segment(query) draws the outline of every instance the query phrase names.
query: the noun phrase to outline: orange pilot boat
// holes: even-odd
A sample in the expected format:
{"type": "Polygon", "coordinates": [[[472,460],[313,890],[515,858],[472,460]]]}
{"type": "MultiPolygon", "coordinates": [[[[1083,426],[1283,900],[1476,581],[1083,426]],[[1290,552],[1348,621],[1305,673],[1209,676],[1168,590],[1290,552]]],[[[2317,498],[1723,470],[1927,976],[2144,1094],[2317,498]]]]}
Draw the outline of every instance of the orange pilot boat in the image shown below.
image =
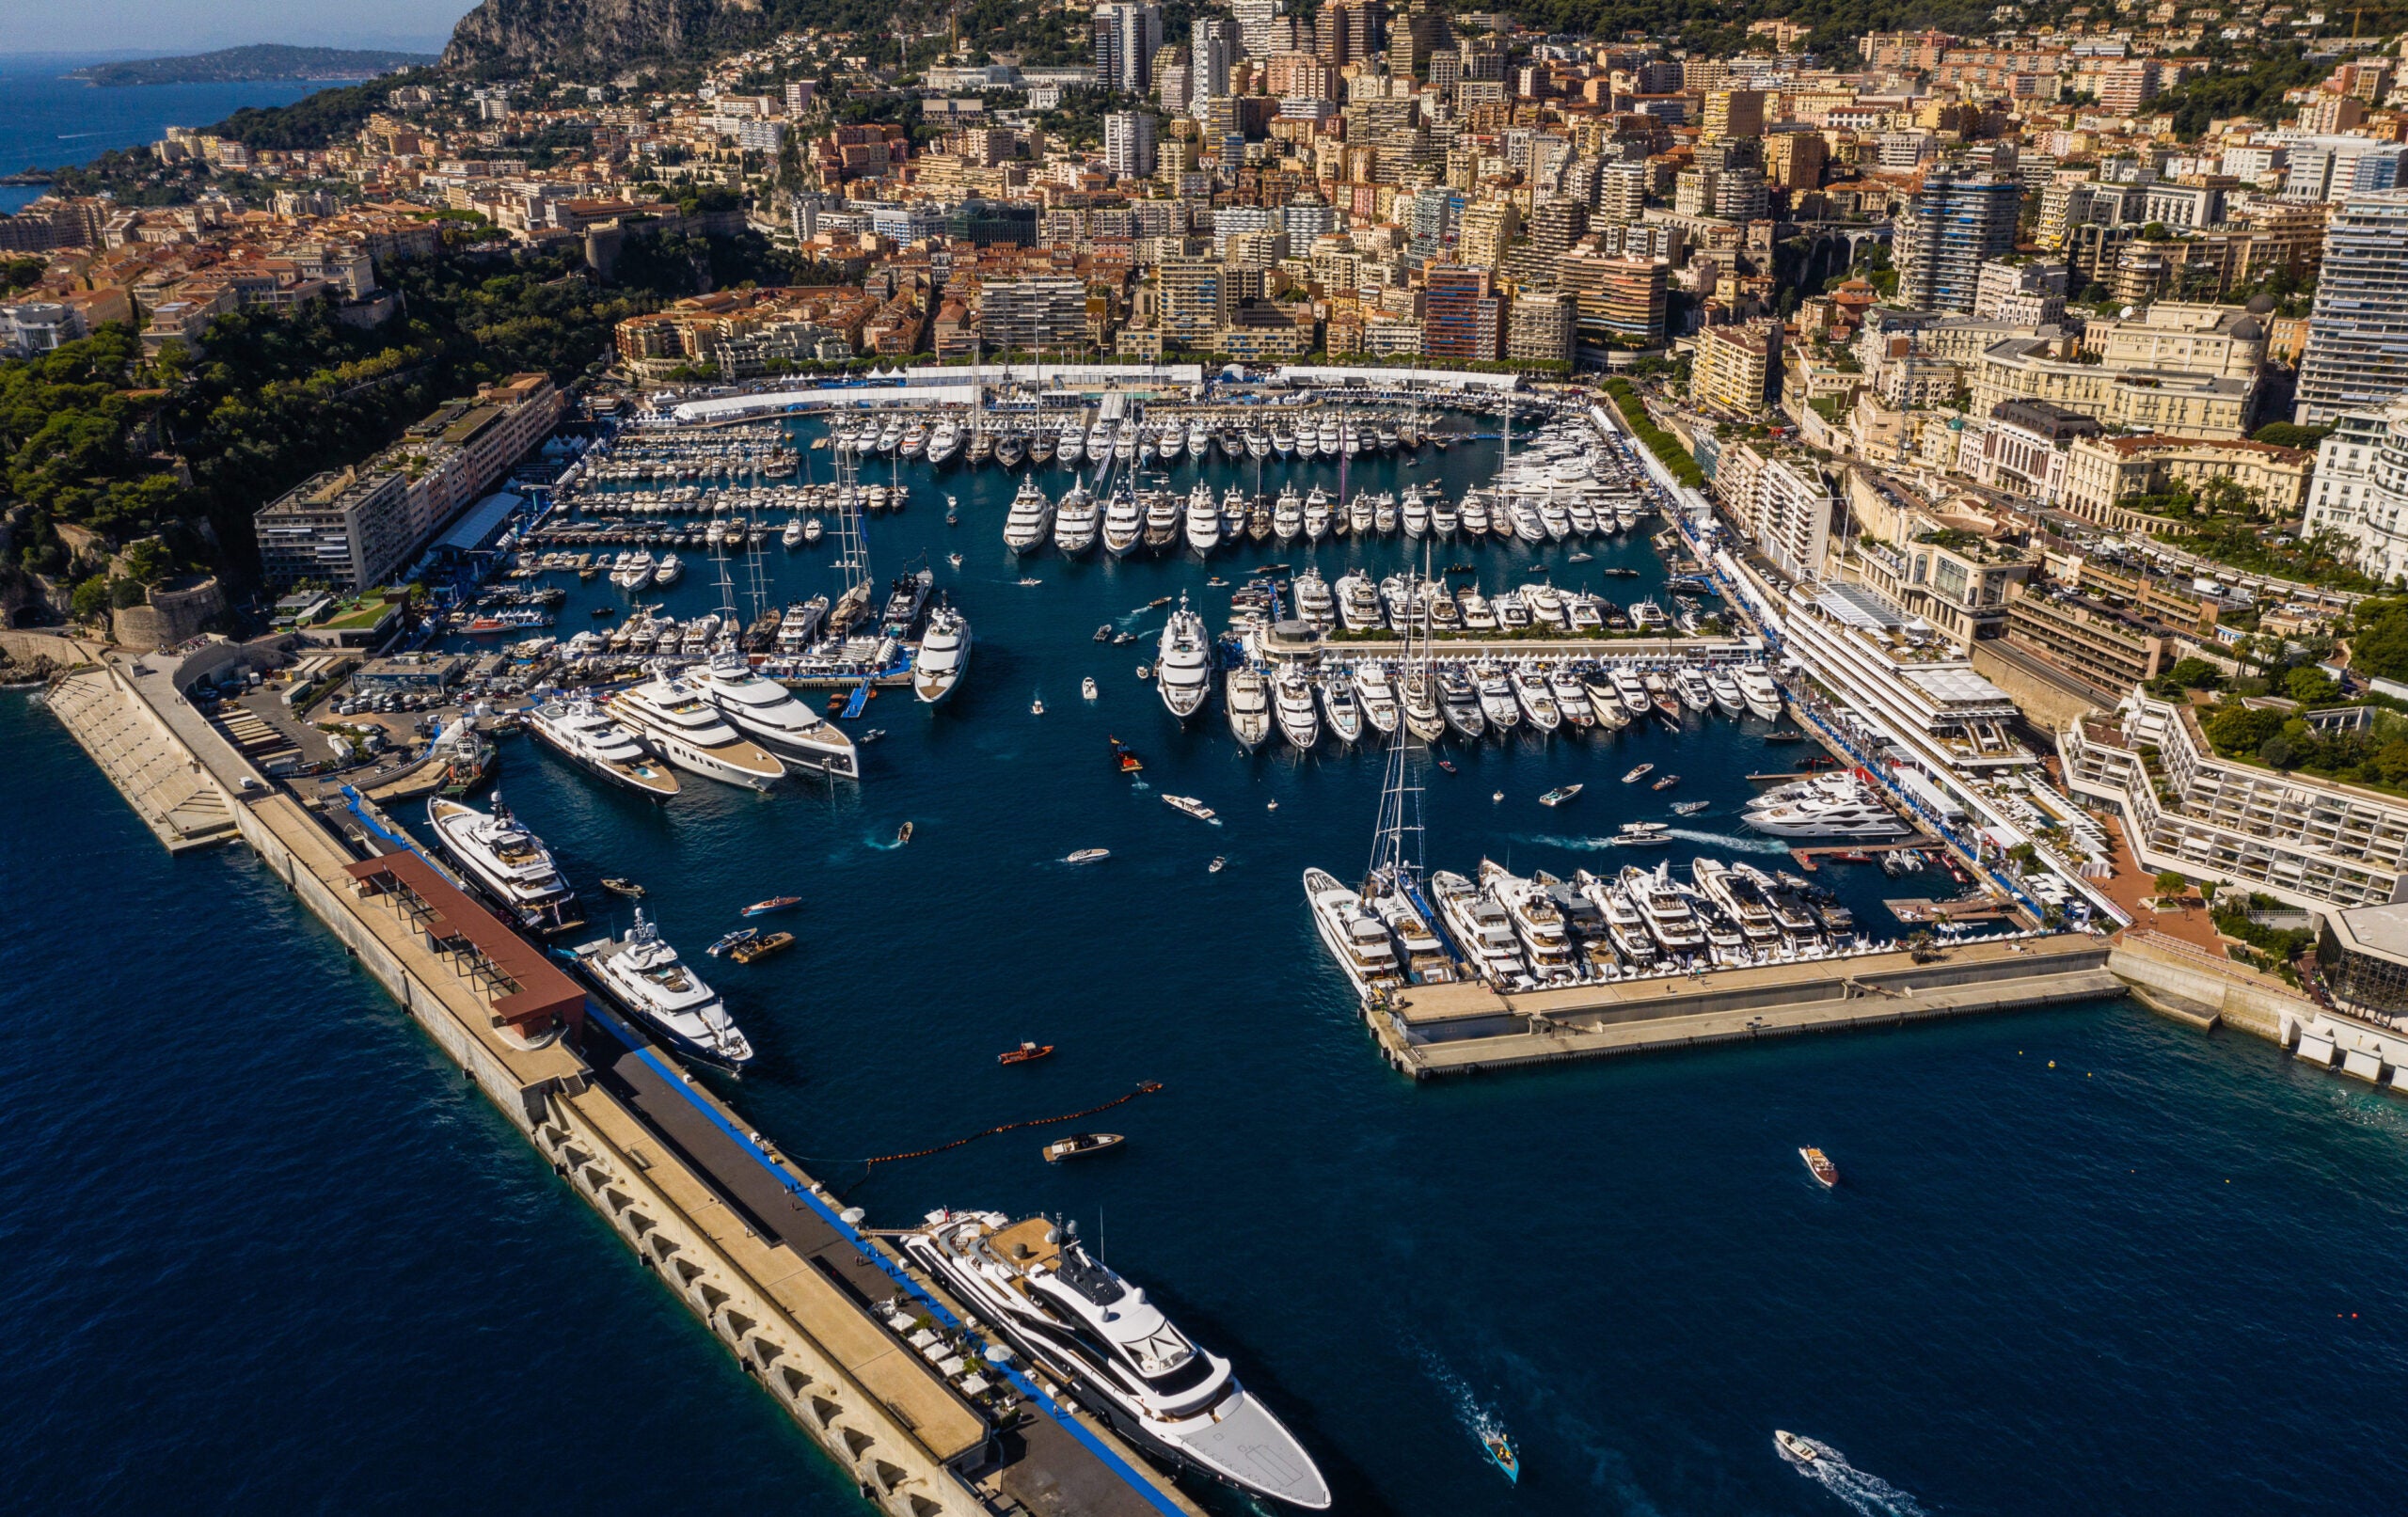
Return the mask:
{"type": "Polygon", "coordinates": [[[1054,1051],[1054,1045],[1042,1045],[1024,1040],[1015,1049],[999,1054],[999,1065],[1010,1065],[1030,1062],[1048,1056],[1054,1051]]]}

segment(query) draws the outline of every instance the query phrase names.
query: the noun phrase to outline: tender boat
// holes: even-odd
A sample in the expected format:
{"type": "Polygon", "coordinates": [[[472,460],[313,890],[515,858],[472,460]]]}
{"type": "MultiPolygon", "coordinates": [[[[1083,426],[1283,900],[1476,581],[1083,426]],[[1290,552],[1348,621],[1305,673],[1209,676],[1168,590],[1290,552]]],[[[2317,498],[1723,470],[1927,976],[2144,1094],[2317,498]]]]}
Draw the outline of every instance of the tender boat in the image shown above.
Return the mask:
{"type": "Polygon", "coordinates": [[[1165,794],[1163,798],[1166,804],[1185,814],[1214,825],[1218,825],[1217,815],[1213,809],[1204,804],[1197,798],[1165,794]]]}
{"type": "Polygon", "coordinates": [[[776,931],[737,945],[728,950],[728,956],[739,965],[748,965],[793,945],[796,940],[791,932],[776,931]]]}
{"type": "Polygon", "coordinates": [[[754,903],[743,909],[740,914],[747,919],[785,910],[801,904],[802,896],[788,894],[775,896],[754,903]]]}
{"type": "Polygon", "coordinates": [[[1111,856],[1108,849],[1098,847],[1077,849],[1067,856],[1064,861],[1072,864],[1085,864],[1105,861],[1111,856]]]}
{"type": "Polygon", "coordinates": [[[1558,806],[1577,797],[1585,787],[1581,782],[1569,785],[1551,790],[1539,798],[1540,803],[1551,807],[1558,806]]]}
{"type": "Polygon", "coordinates": [[[1067,1159],[1089,1156],[1119,1146],[1126,1141],[1124,1136],[1117,1133],[1076,1133],[1044,1146],[1042,1154],[1048,1163],[1058,1162],[1067,1159]]]}
{"type": "Polygon", "coordinates": [[[1517,1454],[1510,1441],[1501,1433],[1491,1432],[1482,1434],[1481,1443],[1492,1462],[1497,1465],[1512,1483],[1518,1484],[1519,1462],[1517,1454]]]}
{"type": "Polygon", "coordinates": [[[1630,769],[1622,779],[1622,782],[1628,784],[1635,783],[1653,771],[1655,766],[1651,763],[1643,763],[1630,769]]]}
{"type": "Polygon", "coordinates": [[[607,892],[623,897],[640,899],[645,895],[644,887],[633,880],[618,877],[604,877],[599,882],[602,888],[607,892]]]}
{"type": "Polygon", "coordinates": [[[1782,1453],[1801,1465],[1812,1465],[1819,1462],[1820,1456],[1816,1449],[1798,1436],[1785,1430],[1776,1430],[1774,1437],[1777,1446],[1782,1453]]]}
{"type": "Polygon", "coordinates": [[[998,1064],[1006,1066],[1035,1061],[1050,1055],[1054,1050],[1054,1045],[1040,1045],[1031,1041],[1022,1041],[1018,1047],[999,1054],[998,1064]]]}
{"type": "Polygon", "coordinates": [[[1835,1187],[1839,1177],[1837,1167],[1819,1147],[1808,1146],[1799,1148],[1800,1157],[1815,1179],[1827,1189],[1835,1187]]]}

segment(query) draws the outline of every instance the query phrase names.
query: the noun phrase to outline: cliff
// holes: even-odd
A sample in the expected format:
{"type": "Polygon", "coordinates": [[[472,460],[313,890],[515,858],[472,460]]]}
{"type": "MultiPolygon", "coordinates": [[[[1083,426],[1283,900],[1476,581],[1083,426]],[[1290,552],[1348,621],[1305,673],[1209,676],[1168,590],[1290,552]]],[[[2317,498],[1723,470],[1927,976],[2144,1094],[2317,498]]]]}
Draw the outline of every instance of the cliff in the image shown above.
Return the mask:
{"type": "Polygon", "coordinates": [[[499,67],[518,70],[539,66],[574,72],[582,68],[610,67],[642,57],[678,55],[714,41],[732,40],[752,30],[759,19],[760,0],[483,0],[457,24],[442,59],[447,68],[499,67]]]}

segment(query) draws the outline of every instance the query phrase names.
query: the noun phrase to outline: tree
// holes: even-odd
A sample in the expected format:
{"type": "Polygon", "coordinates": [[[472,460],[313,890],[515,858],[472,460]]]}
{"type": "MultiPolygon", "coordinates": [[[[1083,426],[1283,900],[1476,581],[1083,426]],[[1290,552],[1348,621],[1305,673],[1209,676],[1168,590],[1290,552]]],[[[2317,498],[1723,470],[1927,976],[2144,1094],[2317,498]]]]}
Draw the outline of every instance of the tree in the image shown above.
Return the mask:
{"type": "Polygon", "coordinates": [[[2159,872],[2154,878],[2154,885],[2160,899],[2178,898],[2187,893],[2188,880],[2179,871],[2168,869],[2159,872]]]}
{"type": "Polygon", "coordinates": [[[2331,702],[2339,696],[2339,687],[2332,678],[2315,667],[2301,667],[2289,671],[2285,678],[2285,688],[2289,697],[2304,705],[2313,705],[2331,702]]]}

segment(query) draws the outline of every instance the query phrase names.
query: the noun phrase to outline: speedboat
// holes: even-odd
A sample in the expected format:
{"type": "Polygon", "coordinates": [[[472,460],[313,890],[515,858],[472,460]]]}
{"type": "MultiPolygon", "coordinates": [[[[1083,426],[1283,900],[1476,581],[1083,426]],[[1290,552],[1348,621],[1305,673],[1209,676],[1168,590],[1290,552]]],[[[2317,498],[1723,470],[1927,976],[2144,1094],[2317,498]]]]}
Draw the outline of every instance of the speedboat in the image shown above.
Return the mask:
{"type": "MultiPolygon", "coordinates": [[[[704,777],[752,789],[765,789],[786,772],[782,759],[737,733],[713,699],[706,698],[702,689],[675,676],[661,673],[609,698],[610,712],[654,744],[673,765],[704,777]]],[[[782,687],[764,681],[778,700],[799,705],[782,687]]],[[[757,680],[747,667],[746,677],[757,680]]]]}
{"type": "Polygon", "coordinates": [[[1021,485],[1009,507],[1003,531],[1004,544],[1015,554],[1022,554],[1037,548],[1046,541],[1053,525],[1054,507],[1031,474],[1022,477],[1021,485]]]}
{"type": "Polygon", "coordinates": [[[490,814],[458,801],[436,797],[429,800],[428,822],[444,852],[522,928],[541,934],[556,933],[584,924],[573,913],[576,894],[542,841],[518,823],[495,791],[490,814]]]}
{"type": "Polygon", "coordinates": [[[1776,1430],[1774,1435],[1777,1447],[1783,1454],[1801,1465],[1812,1465],[1818,1462],[1820,1456],[1817,1450],[1797,1435],[1782,1430],[1776,1430]]]}
{"type": "Polygon", "coordinates": [[[925,703],[936,704],[954,691],[966,669],[972,647],[972,630],[966,618],[948,605],[941,605],[930,612],[924,636],[912,662],[912,686],[916,698],[925,703]]]}
{"type": "Polygon", "coordinates": [[[674,772],[652,754],[635,734],[610,718],[596,703],[582,699],[565,699],[538,705],[528,714],[528,729],[540,740],[590,773],[652,799],[664,801],[679,793],[681,785],[674,772]]]}
{"type": "Polygon", "coordinates": [[[1249,667],[1242,667],[1229,671],[1225,685],[1225,700],[1232,733],[1249,751],[1258,748],[1268,735],[1272,725],[1271,703],[1267,678],[1261,671],[1249,667]]]}
{"type": "MultiPolygon", "coordinates": [[[[858,754],[851,737],[798,699],[786,687],[759,674],[741,654],[729,650],[715,655],[693,675],[693,687],[741,734],[790,765],[843,778],[858,778],[858,754]]],[[[960,661],[967,662],[967,623],[960,627],[960,661]]]]}
{"type": "Polygon", "coordinates": [[[1179,608],[1170,615],[1162,635],[1154,671],[1158,689],[1167,709],[1183,722],[1200,709],[1209,695],[1211,656],[1209,637],[1201,616],[1189,608],[1182,592],[1179,608]]]}
{"type": "Polygon", "coordinates": [[[1200,1470],[1245,1493],[1317,1511],[1332,1505],[1330,1490],[1302,1445],[1264,1404],[1240,1384],[1228,1361],[1197,1346],[1135,1287],[1085,1251],[1071,1224],[1036,1215],[1014,1222],[1002,1213],[934,1211],[924,1225],[898,1240],[907,1256],[934,1274],[975,1317],[993,1327],[1095,1414],[1172,1463],[1200,1470]]]}
{"type": "Polygon", "coordinates": [[[1275,684],[1275,710],[1277,722],[1288,742],[1300,751],[1310,752],[1320,738],[1320,720],[1314,701],[1312,685],[1300,671],[1291,668],[1281,672],[1275,684]]]}
{"type": "Polygon", "coordinates": [[[1386,922],[1366,906],[1361,895],[1321,869],[1307,869],[1303,876],[1307,901],[1323,941],[1363,998],[1402,988],[1403,980],[1386,922]]]}
{"type": "Polygon", "coordinates": [[[638,906],[630,931],[623,938],[608,938],[579,946],[574,953],[606,996],[625,1012],[634,1016],[685,1054],[737,1071],[754,1057],[752,1045],[729,1016],[720,996],[677,954],[638,906]]]}

